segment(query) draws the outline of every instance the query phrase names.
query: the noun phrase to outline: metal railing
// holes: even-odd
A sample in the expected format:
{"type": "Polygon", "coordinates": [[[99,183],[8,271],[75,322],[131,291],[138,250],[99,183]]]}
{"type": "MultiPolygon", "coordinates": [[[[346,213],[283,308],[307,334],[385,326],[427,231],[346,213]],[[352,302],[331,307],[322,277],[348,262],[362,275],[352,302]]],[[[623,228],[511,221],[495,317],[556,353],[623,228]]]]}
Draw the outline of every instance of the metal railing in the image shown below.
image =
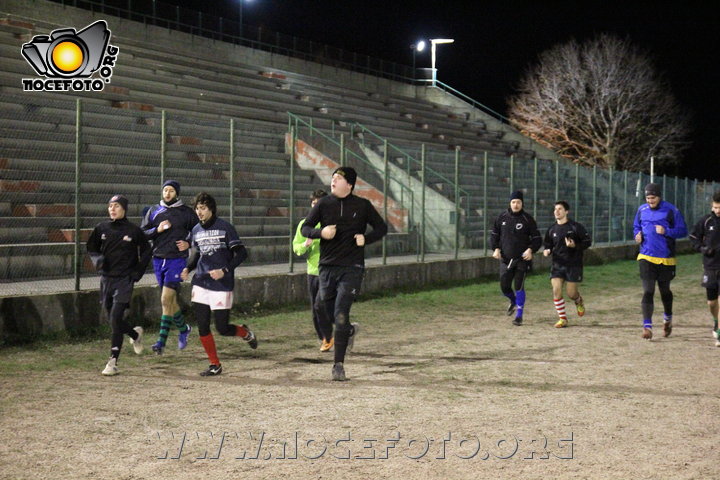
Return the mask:
{"type": "Polygon", "coordinates": [[[432,87],[436,87],[466,102],[470,106],[486,113],[505,124],[510,125],[510,120],[506,117],[487,106],[469,96],[450,86],[438,80],[426,79],[416,79],[415,82],[420,84],[425,83],[432,87]]]}
{"type": "MultiPolygon", "coordinates": [[[[421,170],[421,160],[419,160],[407,152],[373,131],[364,125],[354,121],[350,126],[350,132],[351,138],[355,138],[355,131],[356,129],[365,134],[369,135],[382,143],[387,141],[387,148],[399,155],[403,158],[405,162],[408,176],[411,176],[412,165],[414,164],[417,170],[421,170]]],[[[460,194],[469,197],[470,193],[458,186],[456,181],[451,180],[442,174],[426,166],[425,172],[442,180],[454,188],[457,187],[460,194]]],[[[362,143],[366,142],[364,136],[360,141],[362,143]]]]}
{"type": "MultiPolygon", "coordinates": [[[[332,155],[341,166],[348,165],[348,160],[354,160],[355,166],[362,165],[365,170],[375,174],[377,179],[382,183],[384,218],[387,219],[388,201],[390,197],[391,181],[400,189],[400,193],[393,198],[402,208],[408,210],[408,229],[412,229],[415,217],[415,192],[399,178],[390,172],[387,153],[384,154],[384,168],[380,169],[374,165],[366,158],[360,155],[347,146],[344,132],[339,134],[339,140],[335,138],[334,131],[329,135],[314,126],[311,118],[305,119],[288,111],[288,130],[291,135],[293,152],[291,162],[294,166],[294,149],[301,132],[304,128],[307,132],[307,137],[302,137],[312,144],[318,144],[317,140],[321,138],[323,145],[319,148],[324,153],[332,155]],[[327,152],[328,148],[332,148],[334,152],[327,152]]],[[[383,265],[387,260],[387,239],[383,238],[383,265]]]]}

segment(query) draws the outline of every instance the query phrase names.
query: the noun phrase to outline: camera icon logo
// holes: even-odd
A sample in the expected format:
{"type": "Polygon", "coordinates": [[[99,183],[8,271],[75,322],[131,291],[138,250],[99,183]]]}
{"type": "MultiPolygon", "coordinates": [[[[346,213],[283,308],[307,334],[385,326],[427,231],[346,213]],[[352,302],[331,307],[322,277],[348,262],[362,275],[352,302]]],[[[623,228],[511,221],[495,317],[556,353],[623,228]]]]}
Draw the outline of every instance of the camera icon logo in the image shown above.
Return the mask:
{"type": "Polygon", "coordinates": [[[72,28],[63,28],[55,30],[49,35],[37,35],[29,42],[22,45],[21,53],[38,75],[46,77],[48,80],[23,79],[24,90],[67,90],[82,91],[87,90],[98,91],[103,89],[104,83],[109,83],[112,72],[119,49],[109,44],[111,33],[105,21],[99,20],[79,31],[72,28]],[[97,72],[95,79],[89,80],[97,72]],[[51,80],[59,79],[67,81],[51,80]]]}

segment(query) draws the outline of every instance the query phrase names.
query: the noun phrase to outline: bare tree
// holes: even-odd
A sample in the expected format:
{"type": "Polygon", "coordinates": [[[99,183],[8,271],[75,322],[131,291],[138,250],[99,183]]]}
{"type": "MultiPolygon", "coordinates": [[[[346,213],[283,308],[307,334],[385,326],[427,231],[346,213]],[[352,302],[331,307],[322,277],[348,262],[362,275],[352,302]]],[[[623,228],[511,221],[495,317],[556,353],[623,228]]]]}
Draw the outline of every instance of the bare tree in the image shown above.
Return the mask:
{"type": "Polygon", "coordinates": [[[657,165],[665,170],[680,162],[682,153],[689,147],[689,116],[681,110],[663,79],[656,72],[648,55],[631,45],[629,41],[602,34],[582,45],[573,40],[542,53],[537,64],[529,69],[521,80],[517,95],[510,99],[508,115],[513,125],[525,134],[567,158],[585,165],[594,165],[632,170],[647,170],[649,157],[654,156],[657,165]]]}

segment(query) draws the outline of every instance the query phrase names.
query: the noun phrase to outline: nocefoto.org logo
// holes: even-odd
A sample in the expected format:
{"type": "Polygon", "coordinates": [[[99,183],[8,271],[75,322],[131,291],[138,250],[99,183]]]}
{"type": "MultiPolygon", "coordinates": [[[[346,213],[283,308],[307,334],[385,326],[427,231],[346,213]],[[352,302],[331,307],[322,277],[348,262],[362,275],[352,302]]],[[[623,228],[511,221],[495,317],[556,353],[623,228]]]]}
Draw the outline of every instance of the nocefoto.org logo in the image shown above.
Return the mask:
{"type": "Polygon", "coordinates": [[[23,91],[102,91],[111,78],[119,50],[119,48],[109,44],[111,33],[104,20],[100,20],[79,31],[69,27],[55,30],[49,35],[35,35],[30,42],[22,44],[21,53],[38,75],[46,77],[45,79],[22,78],[23,91]],[[89,78],[97,72],[94,78],[89,78]]]}

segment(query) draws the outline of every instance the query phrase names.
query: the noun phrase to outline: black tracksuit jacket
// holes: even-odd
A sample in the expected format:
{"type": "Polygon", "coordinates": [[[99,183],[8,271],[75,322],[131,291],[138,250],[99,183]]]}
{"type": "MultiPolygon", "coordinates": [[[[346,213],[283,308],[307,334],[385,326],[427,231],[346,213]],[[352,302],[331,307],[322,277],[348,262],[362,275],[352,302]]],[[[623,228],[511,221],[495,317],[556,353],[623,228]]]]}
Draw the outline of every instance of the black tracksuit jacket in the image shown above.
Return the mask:
{"type": "Polygon", "coordinates": [[[567,223],[561,224],[556,223],[549,228],[546,233],[543,244],[545,249],[551,249],[553,263],[565,266],[583,266],[583,251],[590,247],[592,240],[583,225],[572,220],[568,219],[567,223]],[[576,247],[572,248],[566,247],[565,238],[571,238],[575,243],[576,247]]]}
{"type": "Polygon", "coordinates": [[[710,270],[720,270],[720,217],[715,216],[712,212],[700,219],[693,228],[689,237],[693,247],[697,251],[703,253],[703,264],[705,269],[710,270]]]}
{"type": "Polygon", "coordinates": [[[494,224],[491,235],[491,249],[500,248],[503,262],[507,263],[511,260],[520,258],[523,252],[530,247],[534,253],[542,246],[542,238],[538,230],[537,225],[533,217],[523,210],[515,213],[509,208],[499,215],[494,224]]]}
{"type": "Polygon", "coordinates": [[[336,236],[331,240],[320,239],[320,265],[347,266],[353,266],[364,267],[364,247],[357,246],[354,236],[359,233],[365,235],[365,244],[368,245],[381,239],[388,231],[387,225],[380,215],[368,200],[351,194],[342,199],[332,195],[321,198],[311,210],[306,218],[301,230],[302,235],[308,238],[321,238],[321,229],[328,225],[337,225],[336,236]],[[374,229],[370,232],[365,234],[368,223],[374,229]],[[312,228],[320,222],[320,229],[312,228]]]}
{"type": "Polygon", "coordinates": [[[140,279],[144,273],[151,258],[152,249],[143,231],[136,225],[124,218],[114,221],[110,220],[102,222],[95,227],[87,242],[87,250],[94,265],[101,275],[111,277],[118,277],[129,276],[136,281],[140,279]]]}

